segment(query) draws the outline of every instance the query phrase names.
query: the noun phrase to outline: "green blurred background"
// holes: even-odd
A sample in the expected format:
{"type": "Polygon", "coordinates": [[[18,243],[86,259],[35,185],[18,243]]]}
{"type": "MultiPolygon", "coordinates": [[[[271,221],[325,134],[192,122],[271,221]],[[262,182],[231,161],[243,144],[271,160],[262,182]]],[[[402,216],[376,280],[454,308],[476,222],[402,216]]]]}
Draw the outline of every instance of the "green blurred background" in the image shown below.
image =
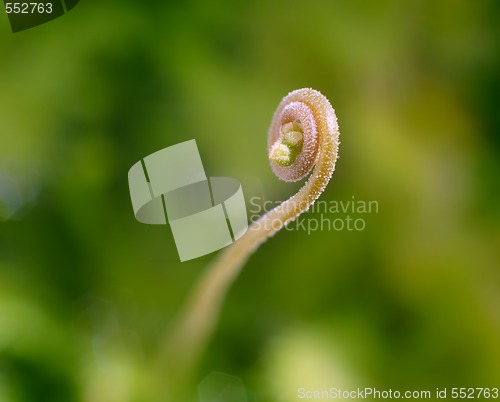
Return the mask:
{"type": "Polygon", "coordinates": [[[121,2],[87,0],[63,17],[36,28],[12,35],[5,13],[0,12],[0,401],[146,402],[160,400],[163,391],[148,385],[151,363],[193,283],[216,254],[180,264],[169,227],[145,225],[135,221],[128,192],[127,171],[138,159],[163,148],[195,137],[208,175],[238,177],[248,199],[285,200],[299,187],[274,178],[267,161],[266,138],[271,116],[282,97],[295,88],[313,87],[329,98],[336,110],[341,128],[341,156],[332,182],[321,198],[328,201],[377,200],[379,212],[362,216],[366,223],[364,231],[283,231],[263,245],[249,261],[227,297],[217,329],[191,383],[194,402],[198,385],[215,370],[241,379],[249,402],[297,401],[297,389],[373,387],[405,391],[453,387],[491,387],[500,385],[500,109],[500,9],[498,1],[247,1],[121,2]]]}

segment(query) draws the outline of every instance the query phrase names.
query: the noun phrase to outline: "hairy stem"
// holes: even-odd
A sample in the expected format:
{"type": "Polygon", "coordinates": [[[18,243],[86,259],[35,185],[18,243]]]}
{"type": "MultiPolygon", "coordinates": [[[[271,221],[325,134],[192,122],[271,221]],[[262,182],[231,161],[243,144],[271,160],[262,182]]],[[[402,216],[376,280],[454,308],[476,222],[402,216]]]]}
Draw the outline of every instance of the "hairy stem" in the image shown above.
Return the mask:
{"type": "Polygon", "coordinates": [[[269,148],[271,164],[276,174],[284,180],[293,181],[303,177],[310,171],[302,165],[315,166],[311,175],[305,184],[295,195],[272,210],[250,225],[246,233],[237,241],[223,251],[218,259],[208,267],[194,288],[171,335],[167,339],[162,360],[167,363],[167,373],[171,382],[178,386],[187,380],[197,360],[214,330],[225,295],[250,255],[268,238],[308,209],[322,193],[331,178],[338,155],[339,133],[335,112],[327,99],[318,92],[311,89],[301,89],[292,92],[284,98],[274,115],[269,134],[269,148]],[[304,129],[304,147],[309,147],[309,153],[304,161],[294,155],[293,163],[284,164],[279,161],[273,165],[273,154],[280,144],[275,142],[284,141],[287,147],[290,143],[290,135],[286,136],[289,132],[294,133],[304,129]],[[283,174],[280,169],[292,169],[283,174]],[[312,137],[311,142],[307,145],[308,136],[312,137]]]}

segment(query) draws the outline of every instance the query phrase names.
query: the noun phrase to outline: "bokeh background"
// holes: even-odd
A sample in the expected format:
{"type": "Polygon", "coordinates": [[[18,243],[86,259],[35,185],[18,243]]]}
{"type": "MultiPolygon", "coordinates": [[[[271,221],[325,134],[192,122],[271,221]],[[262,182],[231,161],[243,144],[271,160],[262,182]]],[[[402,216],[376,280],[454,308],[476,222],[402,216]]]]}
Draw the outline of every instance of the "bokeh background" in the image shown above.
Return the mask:
{"type": "Polygon", "coordinates": [[[65,16],[36,28],[12,34],[5,13],[0,13],[0,402],[137,402],[161,400],[163,390],[147,384],[153,361],[192,284],[216,254],[180,264],[169,227],[144,225],[135,221],[128,192],[127,171],[138,159],[169,145],[195,138],[208,175],[232,176],[242,181],[247,199],[256,196],[272,201],[286,199],[299,187],[274,178],[267,161],[266,136],[272,114],[282,97],[295,88],[312,87],[325,94],[336,108],[341,130],[341,154],[333,180],[321,198],[326,201],[377,200],[379,213],[366,214],[364,231],[286,231],[275,236],[255,252],[229,293],[215,333],[191,383],[191,401],[199,400],[199,384],[214,372],[226,373],[209,387],[230,379],[243,386],[247,402],[294,401],[299,387],[314,389],[371,387],[404,391],[456,387],[492,387],[500,385],[500,73],[500,7],[497,1],[268,1],[212,1],[155,2],[86,0],[65,16]]]}

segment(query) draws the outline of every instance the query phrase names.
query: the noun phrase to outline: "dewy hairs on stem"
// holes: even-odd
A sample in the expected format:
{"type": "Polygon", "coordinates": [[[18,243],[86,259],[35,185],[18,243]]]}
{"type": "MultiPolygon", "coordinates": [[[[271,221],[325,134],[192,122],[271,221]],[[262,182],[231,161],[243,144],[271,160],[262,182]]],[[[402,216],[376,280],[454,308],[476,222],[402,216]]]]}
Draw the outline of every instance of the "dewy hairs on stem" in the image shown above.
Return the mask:
{"type": "Polygon", "coordinates": [[[316,90],[305,88],[293,91],[282,100],[274,114],[268,135],[268,150],[271,168],[280,179],[287,181],[297,181],[312,173],[302,188],[291,198],[264,215],[250,226],[245,234],[237,241],[223,251],[220,256],[205,272],[193,290],[173,332],[167,339],[162,359],[166,366],[170,381],[180,381],[189,374],[214,329],[222,302],[228,289],[246,261],[259,245],[309,208],[322,193],[332,176],[338,156],[339,132],[336,115],[334,110],[326,97],[316,90]]]}

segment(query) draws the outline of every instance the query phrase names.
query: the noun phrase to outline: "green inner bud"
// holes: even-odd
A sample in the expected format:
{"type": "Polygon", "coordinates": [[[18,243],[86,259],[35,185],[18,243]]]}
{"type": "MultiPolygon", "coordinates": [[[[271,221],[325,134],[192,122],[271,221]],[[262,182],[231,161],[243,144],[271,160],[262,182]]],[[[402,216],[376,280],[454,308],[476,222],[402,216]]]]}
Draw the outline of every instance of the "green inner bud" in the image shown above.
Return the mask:
{"type": "Polygon", "coordinates": [[[297,119],[296,121],[287,123],[281,126],[280,130],[280,134],[278,139],[271,148],[269,158],[281,166],[289,166],[293,164],[302,150],[304,136],[302,126],[300,120],[297,119]]]}

